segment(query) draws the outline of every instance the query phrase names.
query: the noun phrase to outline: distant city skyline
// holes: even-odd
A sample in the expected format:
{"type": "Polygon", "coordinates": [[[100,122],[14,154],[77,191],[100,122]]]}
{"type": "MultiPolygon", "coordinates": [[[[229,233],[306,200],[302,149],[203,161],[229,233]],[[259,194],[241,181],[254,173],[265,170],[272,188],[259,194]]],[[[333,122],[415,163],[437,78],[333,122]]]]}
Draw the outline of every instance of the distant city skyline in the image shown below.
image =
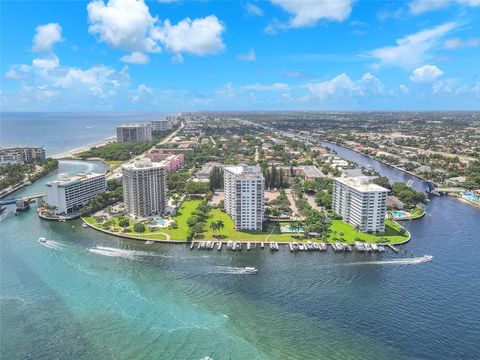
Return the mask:
{"type": "Polygon", "coordinates": [[[106,110],[131,111],[271,110],[480,110],[480,0],[355,1],[351,0],[327,1],[186,1],[162,0],[149,2],[129,0],[97,0],[86,2],[2,2],[1,21],[1,105],[3,111],[101,111],[106,110]]]}

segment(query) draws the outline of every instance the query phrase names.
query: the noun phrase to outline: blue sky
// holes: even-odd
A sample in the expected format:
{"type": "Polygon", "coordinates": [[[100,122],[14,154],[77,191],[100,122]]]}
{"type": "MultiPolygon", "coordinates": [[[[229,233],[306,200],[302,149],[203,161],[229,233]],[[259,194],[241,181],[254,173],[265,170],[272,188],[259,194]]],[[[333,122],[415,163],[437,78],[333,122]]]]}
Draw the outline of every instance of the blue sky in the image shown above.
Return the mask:
{"type": "Polygon", "coordinates": [[[1,1],[1,104],[4,111],[150,110],[168,111],[213,110],[380,110],[480,109],[480,0],[422,0],[402,1],[324,0],[296,1],[282,0],[260,1],[174,1],[97,0],[93,1],[1,1]]]}

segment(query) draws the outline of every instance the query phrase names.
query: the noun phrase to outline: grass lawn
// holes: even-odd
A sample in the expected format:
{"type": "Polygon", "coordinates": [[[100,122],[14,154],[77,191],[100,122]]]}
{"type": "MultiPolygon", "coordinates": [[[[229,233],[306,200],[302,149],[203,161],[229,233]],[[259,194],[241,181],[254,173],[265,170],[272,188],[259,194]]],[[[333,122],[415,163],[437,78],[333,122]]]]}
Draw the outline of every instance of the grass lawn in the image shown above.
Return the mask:
{"type": "MultiPolygon", "coordinates": [[[[201,200],[189,200],[184,202],[178,211],[176,216],[174,218],[178,225],[178,229],[158,228],[152,233],[148,229],[148,227],[144,233],[136,233],[133,228],[135,223],[131,220],[131,225],[127,228],[131,232],[121,233],[124,235],[128,235],[153,240],[164,240],[167,238],[162,234],[155,234],[160,232],[169,234],[172,240],[186,241],[187,233],[188,228],[186,222],[193,210],[200,204],[201,200]]],[[[84,220],[91,224],[101,228],[101,224],[97,224],[93,217],[88,217],[84,220]]],[[[122,229],[118,227],[118,218],[114,218],[115,224],[115,229],[111,232],[121,232],[122,229]]]]}
{"type": "MultiPolygon", "coordinates": [[[[254,241],[259,242],[266,241],[267,236],[272,232],[273,226],[267,225],[267,232],[251,231],[239,231],[235,230],[234,222],[229,215],[219,209],[213,209],[210,213],[211,217],[208,219],[206,229],[207,230],[204,234],[204,239],[209,240],[214,239],[212,230],[210,228],[210,223],[215,220],[222,220],[225,226],[223,229],[215,233],[215,235],[221,235],[225,237],[225,240],[248,241],[254,241]]],[[[268,237],[268,241],[275,241],[279,242],[286,241],[294,241],[295,239],[288,234],[281,234],[277,225],[272,234],[268,237]]]]}
{"type": "Polygon", "coordinates": [[[386,220],[385,224],[386,228],[386,232],[381,235],[370,234],[359,232],[358,233],[354,227],[340,220],[332,220],[331,232],[328,238],[329,242],[335,242],[334,238],[341,239],[340,232],[344,233],[343,237],[346,243],[354,243],[357,237],[366,242],[373,243],[379,243],[392,244],[405,241],[408,237],[408,233],[401,235],[401,226],[390,220],[386,220]],[[389,241],[382,241],[383,238],[387,239],[389,241]]]}
{"type": "Polygon", "coordinates": [[[411,214],[410,218],[412,219],[416,219],[422,217],[425,213],[425,209],[421,207],[416,207],[412,212],[411,210],[411,214]]]}
{"type": "MultiPolygon", "coordinates": [[[[210,213],[202,240],[214,240],[216,239],[210,226],[211,222],[217,220],[222,220],[225,225],[223,229],[215,233],[215,235],[220,235],[222,240],[249,241],[254,242],[273,241],[277,242],[300,241],[293,236],[295,234],[284,233],[280,233],[279,224],[266,224],[266,232],[252,231],[239,231],[235,230],[234,223],[230,216],[219,209],[213,209],[210,213]]],[[[331,228],[332,231],[328,239],[329,242],[341,241],[340,231],[342,233],[346,243],[354,243],[357,237],[366,242],[372,243],[376,242],[380,243],[391,244],[402,242],[408,238],[408,233],[403,235],[400,233],[401,227],[391,220],[386,220],[386,234],[380,235],[368,234],[356,231],[355,228],[347,224],[340,220],[333,220],[331,228]]],[[[171,240],[186,241],[188,227],[186,222],[192,212],[200,204],[201,200],[187,200],[182,205],[174,218],[178,225],[178,229],[156,229],[153,234],[147,229],[145,233],[135,233],[133,230],[133,221],[129,227],[130,232],[123,234],[152,240],[164,240],[167,238],[162,234],[155,234],[158,232],[170,234],[171,240]]],[[[94,225],[100,227],[91,216],[84,220],[94,225]]],[[[116,223],[114,232],[120,232],[121,230],[116,223]]]]}

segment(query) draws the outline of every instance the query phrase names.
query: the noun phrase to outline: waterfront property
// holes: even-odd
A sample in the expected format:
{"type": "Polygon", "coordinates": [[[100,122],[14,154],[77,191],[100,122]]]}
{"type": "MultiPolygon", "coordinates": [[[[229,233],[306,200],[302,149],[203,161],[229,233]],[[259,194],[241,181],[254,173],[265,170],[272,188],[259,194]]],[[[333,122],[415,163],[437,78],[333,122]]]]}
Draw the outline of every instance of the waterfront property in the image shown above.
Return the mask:
{"type": "MultiPolygon", "coordinates": [[[[262,230],[236,230],[234,220],[225,212],[215,207],[209,213],[205,230],[197,240],[205,240],[226,241],[231,240],[243,242],[303,242],[310,241],[341,242],[352,244],[358,241],[370,243],[399,244],[409,240],[410,234],[394,221],[386,220],[385,234],[369,234],[358,231],[353,227],[340,220],[333,220],[328,237],[322,240],[314,238],[307,238],[295,233],[283,233],[279,226],[288,226],[287,223],[265,223],[262,230]],[[209,226],[212,222],[221,220],[225,226],[219,231],[215,231],[209,226]]],[[[151,228],[147,225],[144,232],[135,232],[135,224],[139,222],[148,223],[144,221],[130,221],[128,227],[122,228],[119,224],[120,218],[113,217],[111,223],[105,218],[88,217],[83,220],[91,225],[116,235],[138,239],[163,241],[167,240],[185,242],[187,238],[188,228],[187,220],[197,208],[201,200],[185,200],[175,214],[166,228],[151,228]],[[176,226],[172,227],[173,222],[176,226]]]]}
{"type": "Polygon", "coordinates": [[[123,187],[123,193],[125,208],[128,213],[134,216],[143,217],[149,216],[155,214],[160,214],[166,210],[167,196],[167,189],[166,180],[167,166],[163,163],[152,163],[150,159],[145,158],[136,161],[132,164],[127,164],[122,166],[123,187]]]}
{"type": "Polygon", "coordinates": [[[0,148],[0,166],[11,164],[21,164],[36,161],[42,162],[46,160],[45,148],[41,147],[11,147],[7,148],[0,148]]]}
{"type": "Polygon", "coordinates": [[[57,215],[63,214],[66,215],[71,215],[76,213],[99,193],[106,190],[107,186],[105,174],[99,173],[78,173],[78,176],[68,176],[68,174],[59,174],[57,180],[46,182],[46,201],[51,212],[57,215]]]}
{"type": "Polygon", "coordinates": [[[344,221],[353,226],[358,226],[359,230],[365,232],[384,232],[385,228],[385,219],[387,195],[389,190],[378,185],[369,183],[367,177],[354,177],[352,178],[334,178],[334,185],[332,207],[335,212],[343,217],[344,221]]]}
{"type": "Polygon", "coordinates": [[[264,178],[258,166],[228,166],[224,168],[224,203],[225,211],[231,216],[235,223],[235,230],[255,230],[260,231],[265,218],[264,211],[264,193],[265,189],[264,178]]]}
{"type": "Polygon", "coordinates": [[[117,136],[117,142],[121,143],[124,142],[143,142],[152,140],[152,128],[150,124],[125,124],[120,126],[116,128],[117,136]]]}

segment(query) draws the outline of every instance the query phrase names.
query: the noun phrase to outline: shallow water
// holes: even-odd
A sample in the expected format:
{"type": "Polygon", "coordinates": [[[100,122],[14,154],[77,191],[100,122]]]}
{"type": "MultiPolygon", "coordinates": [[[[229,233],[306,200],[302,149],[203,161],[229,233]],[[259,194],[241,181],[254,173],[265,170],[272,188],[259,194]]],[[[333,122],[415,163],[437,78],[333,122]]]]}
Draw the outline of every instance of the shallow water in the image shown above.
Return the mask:
{"type": "MultiPolygon", "coordinates": [[[[477,309],[480,296],[479,240],[480,228],[480,211],[454,199],[443,197],[432,199],[425,217],[409,224],[414,239],[397,254],[376,255],[372,254],[291,253],[283,246],[277,253],[259,249],[239,252],[190,250],[184,245],[147,244],[112,237],[81,227],[79,221],[61,223],[42,221],[36,215],[35,208],[14,217],[11,207],[2,215],[0,248],[1,330],[0,357],[7,359],[65,359],[200,359],[206,356],[216,359],[374,359],[475,359],[479,354],[480,320],[477,309]],[[258,268],[258,275],[241,274],[246,265],[258,268]],[[433,255],[433,261],[418,263],[414,259],[426,255],[433,255]],[[38,237],[46,237],[48,246],[38,243],[38,237]]],[[[75,172],[87,165],[62,161],[60,172],[75,172]]],[[[42,189],[41,183],[36,183],[21,192],[34,194],[42,189]]]]}

